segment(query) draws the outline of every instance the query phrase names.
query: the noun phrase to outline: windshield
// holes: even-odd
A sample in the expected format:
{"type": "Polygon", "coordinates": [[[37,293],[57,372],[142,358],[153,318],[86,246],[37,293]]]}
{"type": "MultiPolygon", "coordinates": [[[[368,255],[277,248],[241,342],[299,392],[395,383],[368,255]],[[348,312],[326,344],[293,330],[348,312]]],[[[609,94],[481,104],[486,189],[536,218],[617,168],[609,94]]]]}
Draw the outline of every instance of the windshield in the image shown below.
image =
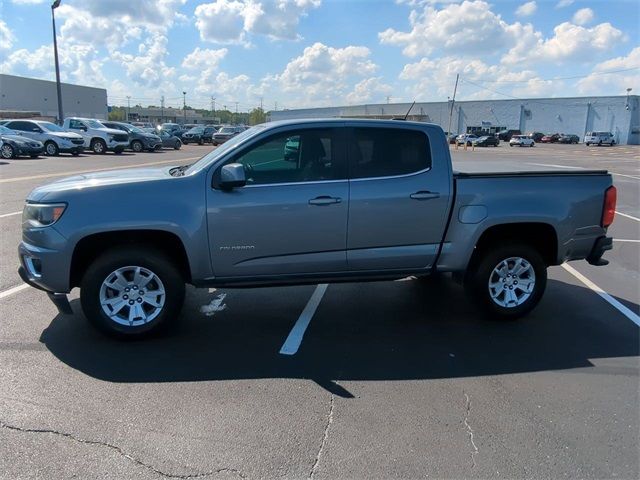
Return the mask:
{"type": "Polygon", "coordinates": [[[218,132],[221,133],[226,134],[230,133],[234,133],[235,132],[235,128],[231,127],[224,127],[218,132]]]}
{"type": "Polygon", "coordinates": [[[15,132],[8,128],[4,126],[0,125],[0,134],[9,135],[15,135],[15,132]]]}
{"type": "Polygon", "coordinates": [[[194,127],[189,130],[189,133],[201,133],[205,130],[201,127],[194,127]]]}
{"type": "Polygon", "coordinates": [[[101,123],[95,120],[86,120],[86,122],[89,126],[91,128],[108,128],[101,123]]]}
{"type": "Polygon", "coordinates": [[[241,143],[262,132],[265,128],[264,124],[262,125],[255,126],[243,132],[229,140],[202,158],[192,165],[185,171],[185,175],[197,172],[217,159],[221,157],[241,143]]]}
{"type": "Polygon", "coordinates": [[[66,132],[66,130],[59,126],[53,123],[49,122],[39,122],[38,125],[45,130],[52,132],[66,132]]]}
{"type": "Polygon", "coordinates": [[[146,133],[142,129],[136,126],[130,125],[126,125],[125,128],[127,128],[129,132],[140,133],[146,133]]]}

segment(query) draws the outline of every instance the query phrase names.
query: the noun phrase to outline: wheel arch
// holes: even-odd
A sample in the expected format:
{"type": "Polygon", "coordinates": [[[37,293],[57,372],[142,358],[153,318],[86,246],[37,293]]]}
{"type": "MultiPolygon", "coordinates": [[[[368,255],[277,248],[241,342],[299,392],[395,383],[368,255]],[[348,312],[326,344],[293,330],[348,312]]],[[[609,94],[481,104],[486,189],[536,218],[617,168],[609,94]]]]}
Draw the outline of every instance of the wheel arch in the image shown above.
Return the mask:
{"type": "Polygon", "coordinates": [[[176,265],[186,282],[191,282],[191,270],[188,257],[182,240],[174,233],[164,230],[118,230],[91,234],[80,239],[76,244],[73,251],[70,270],[70,287],[79,286],[83,275],[89,265],[104,251],[123,246],[146,246],[156,248],[166,254],[176,265]]]}

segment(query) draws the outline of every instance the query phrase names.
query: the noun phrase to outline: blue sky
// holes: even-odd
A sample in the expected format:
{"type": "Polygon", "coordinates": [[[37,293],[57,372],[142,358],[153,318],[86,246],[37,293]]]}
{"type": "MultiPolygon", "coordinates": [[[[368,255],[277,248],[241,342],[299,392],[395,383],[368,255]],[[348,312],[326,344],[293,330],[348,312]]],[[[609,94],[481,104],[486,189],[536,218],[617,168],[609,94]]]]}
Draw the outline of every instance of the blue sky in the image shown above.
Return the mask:
{"type": "MultiPolygon", "coordinates": [[[[640,52],[639,41],[640,3],[634,0],[624,1],[537,0],[527,1],[342,0],[63,0],[56,14],[63,81],[105,87],[111,104],[124,105],[128,94],[134,103],[158,105],[163,94],[167,105],[180,106],[183,89],[191,106],[209,106],[213,95],[217,106],[247,110],[263,102],[268,109],[334,105],[385,102],[445,100],[452,92],[457,72],[461,75],[458,99],[545,97],[624,94],[629,87],[639,94],[640,52]]],[[[0,0],[0,67],[2,72],[39,78],[53,79],[50,0],[0,0]]]]}

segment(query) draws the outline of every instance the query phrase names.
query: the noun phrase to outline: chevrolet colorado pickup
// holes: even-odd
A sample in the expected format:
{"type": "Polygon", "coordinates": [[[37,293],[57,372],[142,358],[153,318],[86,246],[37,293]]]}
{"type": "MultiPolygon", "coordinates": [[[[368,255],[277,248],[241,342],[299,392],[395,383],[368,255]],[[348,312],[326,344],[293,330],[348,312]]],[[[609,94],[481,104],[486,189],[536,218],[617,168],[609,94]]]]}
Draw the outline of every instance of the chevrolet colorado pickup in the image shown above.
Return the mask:
{"type": "Polygon", "coordinates": [[[546,289],[547,267],[582,258],[595,265],[606,265],[601,255],[613,245],[606,233],[614,215],[617,192],[607,171],[465,173],[453,171],[448,144],[440,126],[401,121],[331,119],[278,122],[256,126],[236,136],[192,165],[122,170],[79,175],[37,187],[27,197],[23,215],[23,240],[19,247],[20,275],[25,282],[47,292],[62,313],[72,313],[66,294],[80,286],[80,302],[86,317],[103,331],[120,336],[140,336],[158,330],[177,318],[182,306],[186,284],[229,288],[399,279],[408,276],[424,277],[437,272],[452,272],[491,317],[510,319],[521,317],[535,307],[546,289]]]}

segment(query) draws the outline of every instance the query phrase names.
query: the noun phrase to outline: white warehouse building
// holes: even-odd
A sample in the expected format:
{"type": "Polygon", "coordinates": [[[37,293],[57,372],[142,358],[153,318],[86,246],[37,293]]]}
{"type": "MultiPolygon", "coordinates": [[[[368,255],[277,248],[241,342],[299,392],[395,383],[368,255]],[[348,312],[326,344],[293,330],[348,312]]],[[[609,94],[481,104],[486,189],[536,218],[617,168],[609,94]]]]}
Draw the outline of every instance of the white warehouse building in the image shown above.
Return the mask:
{"type": "MultiPolygon", "coordinates": [[[[438,124],[447,132],[451,121],[451,133],[469,133],[479,131],[495,132],[506,129],[517,129],[524,133],[538,132],[576,134],[582,139],[587,131],[611,131],[619,144],[640,144],[640,97],[636,95],[622,96],[525,99],[502,100],[456,101],[450,118],[450,102],[437,102],[415,103],[408,119],[438,124]]],[[[410,103],[399,103],[285,110],[269,112],[272,121],[289,119],[347,117],[352,118],[385,118],[404,117],[411,105],[410,103]]]]}
{"type": "MultiPolygon", "coordinates": [[[[0,112],[3,118],[34,117],[57,119],[58,113],[56,82],[3,74],[0,74],[0,112]]],[[[63,113],[64,117],[75,116],[100,119],[107,119],[107,91],[103,88],[98,88],[62,83],[61,88],[63,113]]]]}

